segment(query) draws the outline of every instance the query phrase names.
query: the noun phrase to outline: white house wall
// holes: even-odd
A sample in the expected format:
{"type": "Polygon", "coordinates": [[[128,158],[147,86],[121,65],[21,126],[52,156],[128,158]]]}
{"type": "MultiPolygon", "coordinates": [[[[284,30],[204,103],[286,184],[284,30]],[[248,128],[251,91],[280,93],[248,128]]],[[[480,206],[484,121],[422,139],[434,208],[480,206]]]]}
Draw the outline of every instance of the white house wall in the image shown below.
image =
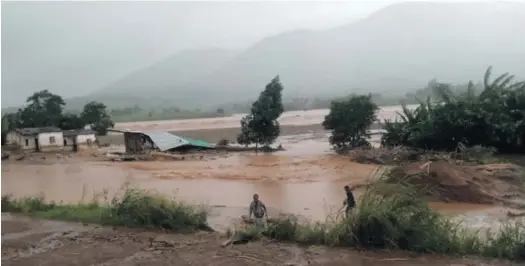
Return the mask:
{"type": "Polygon", "coordinates": [[[42,133],[38,134],[39,145],[41,150],[43,151],[50,150],[56,150],[63,149],[64,144],[63,141],[63,133],[61,132],[51,132],[49,133],[42,133]],[[50,141],[52,136],[55,140],[53,144],[50,141]]]}
{"type": "Polygon", "coordinates": [[[95,134],[88,134],[84,135],[78,135],[77,138],[77,144],[87,144],[89,143],[94,144],[96,140],[96,138],[95,134]]]}
{"type": "Polygon", "coordinates": [[[27,150],[35,150],[36,147],[35,142],[36,137],[32,136],[19,136],[20,144],[19,144],[22,149],[27,150]]]}
{"type": "Polygon", "coordinates": [[[19,144],[20,140],[20,134],[14,131],[10,131],[6,136],[6,143],[9,144],[19,144]]]}

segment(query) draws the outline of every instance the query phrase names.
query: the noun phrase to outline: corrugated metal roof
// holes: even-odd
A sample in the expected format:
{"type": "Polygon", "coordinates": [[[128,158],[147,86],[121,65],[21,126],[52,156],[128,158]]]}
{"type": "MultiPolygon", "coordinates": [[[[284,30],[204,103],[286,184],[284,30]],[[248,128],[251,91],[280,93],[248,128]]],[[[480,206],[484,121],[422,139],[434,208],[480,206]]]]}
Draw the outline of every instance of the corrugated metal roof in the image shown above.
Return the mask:
{"type": "Polygon", "coordinates": [[[185,137],[180,137],[184,139],[191,145],[199,147],[212,148],[216,147],[215,146],[215,145],[203,140],[198,140],[185,137]]]}
{"type": "Polygon", "coordinates": [[[142,134],[148,136],[160,151],[166,151],[187,145],[199,147],[204,148],[213,148],[216,146],[203,140],[196,140],[188,138],[178,136],[174,134],[167,132],[149,132],[131,131],[110,129],[109,131],[123,133],[142,134]]]}
{"type": "Polygon", "coordinates": [[[75,129],[71,130],[64,130],[63,133],[64,136],[68,136],[85,135],[96,134],[96,132],[92,130],[88,129],[75,129]]]}
{"type": "Polygon", "coordinates": [[[23,135],[36,135],[42,133],[60,132],[62,131],[60,128],[56,127],[35,127],[33,128],[23,128],[15,129],[15,131],[23,135]]]}
{"type": "Polygon", "coordinates": [[[167,132],[142,132],[142,134],[149,136],[153,142],[157,147],[161,151],[165,151],[189,144],[189,142],[184,139],[180,137],[167,132]]]}

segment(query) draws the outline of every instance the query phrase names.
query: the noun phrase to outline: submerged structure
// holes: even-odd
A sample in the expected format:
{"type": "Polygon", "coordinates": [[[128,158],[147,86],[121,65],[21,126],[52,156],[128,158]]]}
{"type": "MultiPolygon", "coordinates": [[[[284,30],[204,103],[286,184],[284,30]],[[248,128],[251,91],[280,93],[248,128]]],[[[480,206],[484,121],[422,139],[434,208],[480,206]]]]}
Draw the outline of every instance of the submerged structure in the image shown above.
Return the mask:
{"type": "Polygon", "coordinates": [[[112,129],[110,131],[123,133],[124,137],[125,151],[132,154],[143,153],[150,151],[175,152],[185,151],[195,149],[199,150],[202,149],[214,149],[216,145],[202,140],[196,140],[176,135],[169,132],[153,132],[131,131],[124,131],[112,129]]]}

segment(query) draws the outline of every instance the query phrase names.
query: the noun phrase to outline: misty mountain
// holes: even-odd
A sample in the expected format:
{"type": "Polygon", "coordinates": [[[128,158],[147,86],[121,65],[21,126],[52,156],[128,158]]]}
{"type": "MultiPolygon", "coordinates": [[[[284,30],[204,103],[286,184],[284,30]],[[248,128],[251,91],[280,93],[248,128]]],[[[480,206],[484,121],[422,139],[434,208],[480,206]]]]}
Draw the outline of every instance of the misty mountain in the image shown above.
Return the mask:
{"type": "MultiPolygon", "coordinates": [[[[130,74],[103,89],[103,91],[112,93],[131,92],[139,92],[164,91],[168,92],[173,88],[182,88],[186,83],[203,78],[229,63],[239,53],[236,51],[221,49],[203,49],[201,50],[185,50],[153,65],[130,74]]],[[[142,96],[150,96],[146,94],[142,96]]]]}
{"type": "MultiPolygon", "coordinates": [[[[279,74],[285,88],[285,96],[299,93],[305,96],[332,96],[356,92],[400,93],[420,88],[433,78],[447,82],[463,82],[481,79],[488,65],[493,65],[495,72],[509,72],[525,78],[525,3],[484,2],[480,3],[444,3],[408,2],[390,6],[358,22],[329,30],[317,31],[294,31],[266,38],[243,52],[220,50],[194,50],[178,54],[155,65],[134,73],[105,88],[103,94],[152,95],[170,97],[175,105],[186,106],[204,105],[213,103],[253,99],[274,76],[279,74]]],[[[102,95],[101,91],[93,95],[102,95]]]]}

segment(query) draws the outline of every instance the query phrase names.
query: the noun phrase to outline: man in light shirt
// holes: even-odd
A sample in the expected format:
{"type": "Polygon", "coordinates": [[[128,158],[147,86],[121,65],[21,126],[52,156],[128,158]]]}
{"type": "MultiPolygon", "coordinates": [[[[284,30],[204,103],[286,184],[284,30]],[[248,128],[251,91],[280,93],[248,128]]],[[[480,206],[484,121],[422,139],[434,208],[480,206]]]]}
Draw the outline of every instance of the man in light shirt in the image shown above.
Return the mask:
{"type": "Polygon", "coordinates": [[[265,227],[266,225],[266,220],[268,217],[267,211],[266,207],[263,202],[259,200],[259,198],[258,194],[254,194],[253,196],[253,200],[250,205],[250,210],[249,217],[250,219],[253,213],[255,220],[255,222],[256,226],[261,227],[265,227]]]}

